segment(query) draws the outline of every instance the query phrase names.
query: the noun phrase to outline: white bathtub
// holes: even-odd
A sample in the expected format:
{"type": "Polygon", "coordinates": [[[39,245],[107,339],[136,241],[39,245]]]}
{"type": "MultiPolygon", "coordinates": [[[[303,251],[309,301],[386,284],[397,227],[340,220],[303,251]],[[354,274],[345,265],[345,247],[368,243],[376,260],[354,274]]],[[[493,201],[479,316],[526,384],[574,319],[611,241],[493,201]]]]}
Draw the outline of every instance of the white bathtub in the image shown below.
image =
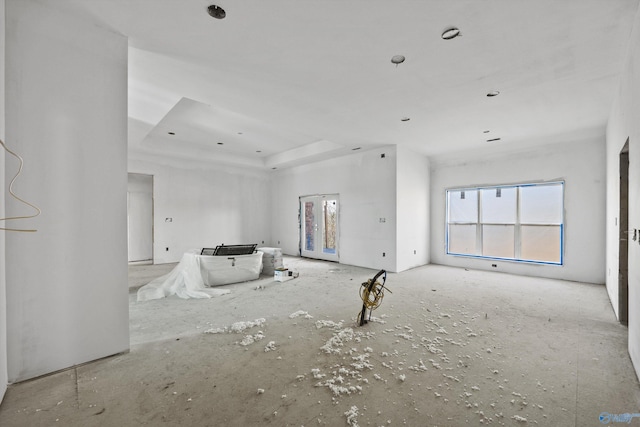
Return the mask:
{"type": "Polygon", "coordinates": [[[198,255],[200,270],[204,284],[208,287],[254,280],[259,278],[262,268],[262,264],[263,252],[257,252],[253,254],[246,255],[212,256],[198,255]]]}
{"type": "Polygon", "coordinates": [[[137,295],[137,301],[143,301],[162,298],[172,295],[176,295],[181,298],[208,298],[225,294],[231,292],[226,289],[212,289],[210,287],[259,279],[262,268],[262,252],[246,255],[216,256],[207,256],[199,255],[195,250],[184,254],[179,264],[169,273],[152,281],[138,290],[137,295]]]}

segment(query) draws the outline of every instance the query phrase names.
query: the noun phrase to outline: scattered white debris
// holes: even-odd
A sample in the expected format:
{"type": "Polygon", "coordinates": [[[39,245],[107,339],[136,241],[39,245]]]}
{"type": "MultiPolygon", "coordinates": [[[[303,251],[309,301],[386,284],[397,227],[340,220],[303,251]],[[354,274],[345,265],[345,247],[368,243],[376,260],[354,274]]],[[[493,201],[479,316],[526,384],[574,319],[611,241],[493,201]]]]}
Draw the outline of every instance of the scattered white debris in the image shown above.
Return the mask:
{"type": "Polygon", "coordinates": [[[258,326],[262,326],[267,320],[263,318],[259,318],[254,321],[237,322],[232,324],[230,328],[230,332],[236,333],[240,333],[247,329],[249,329],[258,326]]]}
{"type": "Polygon", "coordinates": [[[270,341],[265,347],[264,351],[266,352],[273,351],[277,349],[275,343],[275,341],[270,341]]]}
{"type": "Polygon", "coordinates": [[[294,319],[292,318],[296,318],[302,316],[306,319],[311,319],[314,317],[308,314],[310,313],[300,310],[296,312],[289,315],[289,318],[294,319]]]}
{"type": "Polygon", "coordinates": [[[246,335],[242,340],[240,343],[240,345],[245,346],[247,346],[255,342],[255,340],[252,335],[246,335]]]}
{"type": "Polygon", "coordinates": [[[341,377],[336,377],[338,378],[329,379],[323,382],[319,382],[314,385],[317,387],[328,387],[336,397],[344,394],[348,395],[362,391],[362,386],[354,386],[348,384],[344,386],[339,384],[343,383],[344,379],[341,377]]]}
{"type": "Polygon", "coordinates": [[[212,329],[205,330],[204,333],[207,334],[213,334],[226,333],[228,329],[224,328],[210,328],[212,329]]]}
{"type": "Polygon", "coordinates": [[[320,379],[326,376],[326,374],[324,374],[320,373],[320,369],[316,368],[315,368],[311,370],[312,373],[314,378],[316,379],[320,379]]]}
{"type": "Polygon", "coordinates": [[[343,414],[347,417],[347,424],[350,426],[354,427],[358,427],[359,426],[357,422],[358,410],[357,406],[354,405],[347,411],[343,414]]]}
{"type": "Polygon", "coordinates": [[[406,375],[402,374],[401,373],[398,377],[399,380],[403,382],[406,380],[406,375]]]}
{"type": "Polygon", "coordinates": [[[421,359],[420,359],[417,365],[411,366],[408,369],[415,371],[427,371],[428,369],[427,367],[421,359]]]}
{"type": "Polygon", "coordinates": [[[511,417],[511,418],[519,422],[527,423],[527,418],[517,415],[515,415],[511,417]]]}
{"type": "Polygon", "coordinates": [[[401,334],[396,334],[394,335],[405,339],[406,340],[410,341],[414,339],[412,335],[404,333],[399,333],[401,334]]]}
{"type": "Polygon", "coordinates": [[[333,321],[329,320],[317,320],[316,323],[316,329],[320,329],[324,327],[334,328],[338,329],[342,327],[343,323],[342,321],[341,321],[337,323],[333,321]]]}
{"type": "Polygon", "coordinates": [[[340,354],[341,352],[340,347],[343,347],[345,342],[353,341],[354,333],[352,328],[346,328],[341,330],[334,334],[332,338],[325,343],[321,348],[325,353],[330,354],[340,354]]]}
{"type": "Polygon", "coordinates": [[[252,336],[253,335],[246,335],[240,343],[240,345],[245,346],[247,346],[257,341],[261,341],[265,337],[262,331],[258,331],[258,333],[252,336]]]}
{"type": "Polygon", "coordinates": [[[373,370],[373,365],[368,361],[369,355],[369,353],[365,353],[357,356],[352,356],[352,358],[356,362],[351,364],[356,370],[362,370],[366,368],[371,370],[372,368],[373,370]]]}

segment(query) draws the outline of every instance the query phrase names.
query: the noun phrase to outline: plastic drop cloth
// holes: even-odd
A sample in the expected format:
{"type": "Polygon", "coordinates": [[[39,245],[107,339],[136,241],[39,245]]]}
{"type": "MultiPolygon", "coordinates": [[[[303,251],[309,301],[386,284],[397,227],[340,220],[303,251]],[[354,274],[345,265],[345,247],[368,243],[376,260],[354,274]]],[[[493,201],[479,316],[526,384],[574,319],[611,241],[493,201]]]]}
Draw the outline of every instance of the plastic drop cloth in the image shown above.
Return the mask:
{"type": "Polygon", "coordinates": [[[181,298],[187,299],[192,298],[209,298],[230,293],[230,290],[224,289],[214,289],[206,287],[202,275],[200,267],[200,256],[194,253],[185,253],[180,262],[171,272],[154,280],[140,288],[137,293],[137,301],[144,301],[163,298],[172,295],[176,295],[181,298]]]}

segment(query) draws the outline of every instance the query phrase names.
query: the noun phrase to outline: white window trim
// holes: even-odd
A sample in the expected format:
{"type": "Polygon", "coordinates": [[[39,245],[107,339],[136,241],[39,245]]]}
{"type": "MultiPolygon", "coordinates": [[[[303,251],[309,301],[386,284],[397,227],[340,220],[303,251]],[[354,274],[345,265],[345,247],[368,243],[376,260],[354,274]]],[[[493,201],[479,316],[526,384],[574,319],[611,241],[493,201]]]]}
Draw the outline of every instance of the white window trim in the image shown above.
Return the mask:
{"type": "Polygon", "coordinates": [[[560,266],[564,266],[565,228],[564,201],[565,199],[565,180],[560,181],[539,182],[470,187],[459,187],[446,189],[445,194],[445,249],[446,255],[460,257],[506,261],[521,263],[560,266]],[[481,190],[489,190],[501,188],[516,188],[516,218],[514,232],[514,258],[493,257],[481,255],[476,255],[482,253],[483,235],[483,225],[508,225],[504,223],[487,223],[481,222],[482,210],[482,201],[481,190]],[[457,225],[476,225],[476,254],[471,254],[455,253],[449,252],[449,192],[477,191],[477,215],[476,222],[456,222],[457,225]],[[544,186],[546,185],[561,185],[562,191],[562,221],[558,224],[524,224],[520,222],[521,197],[520,192],[520,188],[533,186],[544,186]],[[524,226],[544,226],[555,225],[560,227],[560,258],[559,262],[532,260],[521,259],[521,227],[524,226]]]}

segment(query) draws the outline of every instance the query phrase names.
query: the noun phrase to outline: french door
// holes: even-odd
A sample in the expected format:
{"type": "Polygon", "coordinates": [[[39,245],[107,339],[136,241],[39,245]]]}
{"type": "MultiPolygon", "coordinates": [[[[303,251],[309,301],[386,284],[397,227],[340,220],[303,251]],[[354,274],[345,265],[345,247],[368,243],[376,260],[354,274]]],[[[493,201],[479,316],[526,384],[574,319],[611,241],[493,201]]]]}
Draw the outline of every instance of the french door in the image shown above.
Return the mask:
{"type": "Polygon", "coordinates": [[[300,230],[301,256],[332,261],[339,261],[339,255],[338,247],[339,237],[339,196],[336,194],[320,195],[300,197],[300,230]]]}

